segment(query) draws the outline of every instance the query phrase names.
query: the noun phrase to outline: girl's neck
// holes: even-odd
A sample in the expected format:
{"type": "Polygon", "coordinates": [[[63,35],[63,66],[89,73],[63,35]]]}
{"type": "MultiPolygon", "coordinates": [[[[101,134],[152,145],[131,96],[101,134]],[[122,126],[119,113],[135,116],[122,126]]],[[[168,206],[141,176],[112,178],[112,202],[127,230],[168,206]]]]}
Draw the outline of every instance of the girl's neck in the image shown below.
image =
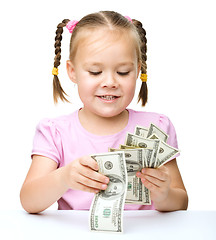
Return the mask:
{"type": "Polygon", "coordinates": [[[100,136],[107,135],[111,135],[119,132],[127,126],[129,117],[129,113],[128,110],[125,110],[118,115],[117,115],[113,117],[103,117],[87,112],[82,108],[79,112],[78,114],[81,125],[89,132],[96,135],[102,135],[100,136]]]}

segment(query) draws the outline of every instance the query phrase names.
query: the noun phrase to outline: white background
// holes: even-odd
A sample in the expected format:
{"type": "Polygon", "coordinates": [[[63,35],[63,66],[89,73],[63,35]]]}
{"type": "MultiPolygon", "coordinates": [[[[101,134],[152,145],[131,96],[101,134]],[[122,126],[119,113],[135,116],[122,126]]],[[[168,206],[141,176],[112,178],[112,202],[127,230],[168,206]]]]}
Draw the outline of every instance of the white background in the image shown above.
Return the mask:
{"type": "MultiPolygon", "coordinates": [[[[89,13],[101,10],[113,10],[137,19],[142,22],[147,32],[148,46],[148,76],[149,98],[148,104],[144,109],[136,103],[136,98],[129,107],[138,110],[152,111],[165,114],[170,118],[176,128],[181,155],[178,160],[180,170],[189,195],[189,210],[216,210],[215,181],[215,171],[216,163],[215,154],[216,132],[215,127],[216,113],[215,109],[216,55],[216,25],[215,2],[208,0],[199,1],[187,0],[176,1],[170,0],[147,0],[120,1],[114,0],[66,1],[62,0],[58,1],[33,1],[12,1],[5,1],[0,11],[1,24],[0,29],[0,108],[1,112],[0,123],[0,191],[0,209],[20,209],[19,192],[31,162],[30,156],[35,128],[39,120],[45,117],[53,117],[70,113],[81,106],[77,93],[76,87],[71,83],[66,74],[65,63],[69,54],[69,43],[70,35],[67,31],[63,34],[62,49],[62,63],[59,69],[59,76],[66,91],[71,97],[72,104],[61,104],[54,106],[52,98],[52,71],[54,55],[54,39],[57,24],[65,18],[78,20],[89,13]]],[[[137,83],[138,90],[141,83],[137,83]]]]}

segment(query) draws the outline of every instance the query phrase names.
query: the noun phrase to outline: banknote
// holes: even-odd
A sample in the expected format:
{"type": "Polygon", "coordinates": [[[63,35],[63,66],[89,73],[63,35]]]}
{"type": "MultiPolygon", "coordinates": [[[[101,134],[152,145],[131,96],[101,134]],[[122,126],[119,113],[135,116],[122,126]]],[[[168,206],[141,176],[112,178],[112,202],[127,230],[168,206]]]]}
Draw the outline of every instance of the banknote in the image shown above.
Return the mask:
{"type": "Polygon", "coordinates": [[[147,138],[148,132],[149,131],[148,128],[146,128],[138,125],[135,127],[135,131],[134,134],[142,137],[147,138]]]}
{"type": "MultiPolygon", "coordinates": [[[[138,149],[123,149],[120,151],[123,151],[125,155],[126,167],[127,168],[128,180],[127,192],[125,202],[126,203],[134,204],[149,205],[151,204],[150,193],[148,189],[142,184],[141,179],[136,176],[137,172],[142,170],[142,168],[147,167],[147,161],[148,149],[141,149],[136,148],[138,149]]],[[[119,149],[109,148],[109,152],[114,152],[119,151],[119,149]]]]}
{"type": "Polygon", "coordinates": [[[158,150],[160,140],[158,139],[149,139],[135,135],[131,133],[127,133],[126,135],[125,144],[126,146],[142,148],[151,149],[155,149],[157,148],[158,150]]]}
{"type": "Polygon", "coordinates": [[[167,162],[168,161],[180,152],[179,150],[169,145],[162,141],[161,140],[160,148],[158,156],[158,158],[160,166],[167,162]]]}
{"type": "Polygon", "coordinates": [[[127,170],[126,166],[125,155],[123,151],[117,151],[115,152],[108,152],[108,153],[92,155],[91,157],[97,161],[99,168],[99,172],[109,177],[109,181],[107,189],[96,194],[92,202],[90,210],[90,229],[93,231],[123,232],[123,212],[128,183],[127,182],[127,170]]]}
{"type": "MultiPolygon", "coordinates": [[[[147,134],[146,138],[149,138],[152,134],[156,134],[159,138],[161,140],[165,142],[167,142],[168,137],[169,137],[167,133],[166,133],[154,124],[152,123],[151,123],[149,128],[147,134]]],[[[138,133],[137,135],[139,135],[138,133]]]]}
{"type": "MultiPolygon", "coordinates": [[[[144,166],[142,167],[153,167],[155,164],[155,157],[153,161],[154,151],[156,150],[152,149],[147,149],[141,148],[145,151],[145,155],[144,166]]],[[[137,147],[133,147],[125,145],[119,145],[119,150],[128,149],[140,149],[137,147]]]]}
{"type": "MultiPolygon", "coordinates": [[[[156,168],[162,165],[168,161],[180,152],[179,150],[169,145],[163,141],[161,141],[160,144],[159,150],[157,158],[157,161],[154,167],[156,168]]],[[[159,136],[154,133],[150,137],[149,135],[149,139],[159,139],[159,136]]]]}
{"type": "Polygon", "coordinates": [[[160,142],[162,142],[158,139],[149,139],[145,138],[129,133],[127,133],[125,141],[125,145],[135,147],[143,148],[146,149],[150,149],[154,151],[149,151],[148,153],[152,155],[147,156],[148,159],[152,159],[151,160],[148,165],[148,167],[154,167],[156,163],[157,159],[157,157],[159,150],[160,142]]]}
{"type": "MultiPolygon", "coordinates": [[[[170,136],[157,126],[155,124],[151,123],[149,128],[147,134],[146,139],[150,139],[153,140],[157,139],[161,140],[160,142],[159,151],[154,153],[154,156],[151,161],[151,164],[148,164],[149,168],[150,167],[156,168],[159,167],[168,161],[180,152],[179,150],[167,144],[167,139],[170,136]]],[[[135,139],[132,137],[129,138],[129,140],[128,140],[128,136],[127,134],[126,141],[128,141],[129,141],[129,147],[130,146],[136,144],[139,146],[137,147],[143,147],[140,145],[145,145],[141,143],[143,142],[139,142],[139,139],[135,139]],[[131,145],[130,143],[131,141],[132,143],[131,145]]],[[[138,130],[135,130],[135,133],[138,135],[136,136],[142,137],[142,131],[142,130],[136,131],[138,130]]],[[[142,127],[140,126],[135,126],[137,127],[134,129],[142,129],[142,127]]],[[[146,134],[146,129],[147,128],[143,127],[143,133],[144,131],[146,134]]],[[[128,143],[126,142],[125,145],[128,145],[128,143]]],[[[148,146],[145,148],[149,148],[148,146]]]]}

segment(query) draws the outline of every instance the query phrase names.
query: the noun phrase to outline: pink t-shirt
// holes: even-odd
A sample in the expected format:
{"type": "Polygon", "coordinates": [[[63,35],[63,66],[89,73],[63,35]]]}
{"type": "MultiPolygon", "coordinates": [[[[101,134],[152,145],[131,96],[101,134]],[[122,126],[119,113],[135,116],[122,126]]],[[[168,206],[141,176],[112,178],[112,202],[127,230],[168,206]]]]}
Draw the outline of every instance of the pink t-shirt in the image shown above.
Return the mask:
{"type": "MultiPolygon", "coordinates": [[[[121,131],[112,135],[100,136],[92,134],[85,130],[80,123],[78,115],[78,110],[69,115],[60,117],[53,119],[45,119],[40,122],[37,127],[33,143],[32,155],[41,155],[49,158],[57,162],[58,167],[63,167],[75,159],[85,155],[92,155],[92,154],[108,152],[108,148],[118,148],[120,144],[124,144],[126,133],[129,132],[133,133],[137,124],[145,127],[149,127],[150,123],[154,123],[156,125],[169,135],[167,143],[173,147],[178,148],[176,134],[174,127],[170,120],[165,115],[149,112],[141,112],[128,109],[129,115],[128,125],[121,131]]],[[[58,209],[63,210],[89,210],[94,195],[91,193],[69,189],[58,201],[58,209]]],[[[137,210],[154,209],[153,202],[152,205],[141,205],[125,204],[125,210],[137,210]]]]}

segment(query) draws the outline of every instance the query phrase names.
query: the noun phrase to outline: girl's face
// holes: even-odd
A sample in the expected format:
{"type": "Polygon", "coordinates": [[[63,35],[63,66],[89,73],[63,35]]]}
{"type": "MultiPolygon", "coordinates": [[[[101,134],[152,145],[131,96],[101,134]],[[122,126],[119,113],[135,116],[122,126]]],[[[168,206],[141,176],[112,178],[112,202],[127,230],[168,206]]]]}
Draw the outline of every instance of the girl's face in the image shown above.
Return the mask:
{"type": "Polygon", "coordinates": [[[77,84],[80,98],[84,105],[82,111],[89,115],[104,117],[113,117],[118,115],[123,112],[133,99],[135,90],[136,82],[139,73],[140,67],[138,66],[136,49],[133,38],[128,33],[121,31],[113,31],[102,29],[94,30],[86,37],[79,42],[75,57],[72,62],[68,60],[67,65],[68,75],[73,82],[77,84]]]}

